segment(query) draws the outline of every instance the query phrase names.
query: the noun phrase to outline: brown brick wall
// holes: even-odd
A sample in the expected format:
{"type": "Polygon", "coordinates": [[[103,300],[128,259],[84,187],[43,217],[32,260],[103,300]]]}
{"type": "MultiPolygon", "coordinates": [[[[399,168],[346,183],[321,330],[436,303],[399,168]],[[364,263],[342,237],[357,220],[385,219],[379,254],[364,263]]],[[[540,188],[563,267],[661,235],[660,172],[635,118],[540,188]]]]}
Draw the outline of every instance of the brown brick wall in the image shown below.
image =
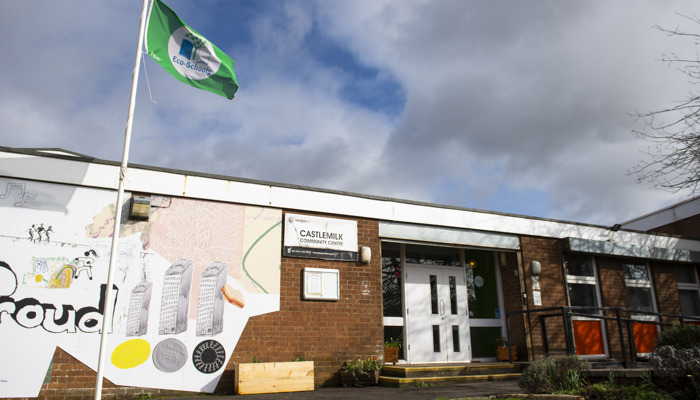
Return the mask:
{"type": "MultiPolygon", "coordinates": [[[[674,270],[673,264],[663,263],[651,263],[652,276],[657,305],[658,312],[668,314],[677,315],[681,314],[680,302],[674,270]]],[[[668,323],[678,323],[678,319],[663,318],[663,322],[668,323]]]]}
{"type": "MultiPolygon", "coordinates": [[[[625,308],[629,308],[629,303],[623,265],[626,261],[622,259],[600,257],[596,257],[595,261],[598,273],[598,279],[602,303],[601,307],[625,308]]],[[[622,351],[619,326],[616,320],[606,320],[605,324],[606,334],[609,356],[616,359],[622,359],[622,351]]],[[[625,346],[629,346],[626,323],[622,322],[622,326],[625,346]]],[[[604,316],[615,317],[617,313],[611,312],[604,312],[604,316]]],[[[626,318],[630,315],[621,314],[621,318],[626,318]]],[[[625,348],[629,352],[629,347],[625,348]]]]}
{"type": "MultiPolygon", "coordinates": [[[[558,240],[554,239],[526,236],[522,236],[521,240],[523,265],[525,273],[525,287],[527,295],[527,308],[533,311],[550,307],[560,307],[566,305],[566,294],[563,283],[564,282],[561,251],[558,240]],[[542,302],[542,306],[534,306],[532,298],[531,262],[536,260],[540,262],[542,269],[540,277],[540,283],[542,302]]],[[[549,343],[550,355],[557,355],[566,354],[566,348],[564,337],[562,317],[551,317],[546,319],[547,336],[549,343]]],[[[544,345],[541,321],[536,317],[541,313],[533,312],[528,317],[531,333],[533,350],[535,359],[540,359],[545,357],[544,345]]],[[[541,314],[551,314],[554,312],[550,311],[541,314]]]]}
{"type": "MultiPolygon", "coordinates": [[[[290,361],[298,356],[315,363],[315,379],[317,386],[339,384],[339,371],[345,359],[383,356],[382,281],[378,221],[358,220],[358,246],[370,246],[373,260],[367,265],[356,262],[343,262],[283,257],[282,262],[280,311],[256,317],[250,319],[226,369],[233,371],[236,362],[251,362],[255,359],[266,361],[290,361]],[[310,301],[302,299],[303,267],[339,269],[340,301],[310,301]]],[[[230,371],[222,379],[217,388],[217,392],[228,392],[233,386],[233,375],[230,371]]]]}
{"type": "MultiPolygon", "coordinates": [[[[518,258],[516,253],[504,253],[506,264],[501,264],[500,268],[502,289],[504,296],[504,307],[506,313],[513,311],[523,311],[523,304],[520,295],[521,291],[518,268],[518,258]]],[[[511,343],[517,345],[518,354],[517,355],[519,361],[528,359],[526,332],[524,322],[522,315],[516,314],[509,319],[511,331],[511,343]]]]}
{"type": "MultiPolygon", "coordinates": [[[[96,373],[60,348],[56,348],[53,358],[53,363],[50,369],[50,377],[49,382],[42,385],[38,398],[49,400],[76,400],[81,399],[88,400],[94,398],[95,389],[96,373]]],[[[151,397],[184,396],[192,393],[170,390],[117,386],[105,379],[103,383],[102,399],[111,400],[130,398],[138,398],[141,393],[148,393],[151,397]]]]}
{"type": "Polygon", "coordinates": [[[690,239],[700,239],[700,214],[677,221],[667,225],[650,230],[652,232],[667,233],[665,234],[678,235],[690,239]]]}

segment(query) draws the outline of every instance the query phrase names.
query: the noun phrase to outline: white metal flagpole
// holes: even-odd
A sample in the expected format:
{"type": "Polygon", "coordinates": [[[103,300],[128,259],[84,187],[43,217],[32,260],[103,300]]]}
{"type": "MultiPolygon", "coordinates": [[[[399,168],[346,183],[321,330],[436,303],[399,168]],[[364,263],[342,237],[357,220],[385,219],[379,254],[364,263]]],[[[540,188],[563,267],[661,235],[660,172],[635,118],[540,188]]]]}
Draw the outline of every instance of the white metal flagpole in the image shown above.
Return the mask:
{"type": "Polygon", "coordinates": [[[113,280],[113,273],[118,252],[118,245],[124,188],[124,181],[126,175],[133,119],[140,67],[149,0],[143,0],[135,62],[132,75],[132,83],[129,107],[126,127],[122,161],[119,173],[119,181],[111,249],[105,295],[104,311],[100,343],[94,399],[100,400],[102,393],[102,385],[106,352],[107,335],[111,327],[113,312],[113,296],[112,292],[113,280]]]}

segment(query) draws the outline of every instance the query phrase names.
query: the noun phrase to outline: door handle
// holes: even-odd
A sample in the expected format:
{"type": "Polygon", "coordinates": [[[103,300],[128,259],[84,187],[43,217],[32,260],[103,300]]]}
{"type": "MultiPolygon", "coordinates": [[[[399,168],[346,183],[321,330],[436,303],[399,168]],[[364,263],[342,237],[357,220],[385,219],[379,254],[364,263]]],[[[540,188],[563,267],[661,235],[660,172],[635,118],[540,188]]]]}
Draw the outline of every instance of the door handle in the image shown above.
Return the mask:
{"type": "Polygon", "coordinates": [[[444,299],[441,299],[440,302],[440,309],[441,307],[440,315],[444,315],[444,308],[445,310],[444,303],[444,299]]]}

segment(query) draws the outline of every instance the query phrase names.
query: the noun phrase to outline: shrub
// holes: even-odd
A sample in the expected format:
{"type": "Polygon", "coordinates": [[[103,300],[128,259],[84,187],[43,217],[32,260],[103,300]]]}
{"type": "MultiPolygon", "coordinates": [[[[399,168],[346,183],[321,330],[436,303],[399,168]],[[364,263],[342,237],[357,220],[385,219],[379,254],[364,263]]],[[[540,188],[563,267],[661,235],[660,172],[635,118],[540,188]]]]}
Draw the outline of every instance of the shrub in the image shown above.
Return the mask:
{"type": "Polygon", "coordinates": [[[528,393],[549,393],[553,392],[553,387],[550,380],[549,371],[553,369],[553,363],[551,358],[547,358],[542,360],[538,360],[532,363],[524,370],[519,379],[518,385],[528,393]]]}
{"type": "Polygon", "coordinates": [[[656,348],[652,354],[651,360],[654,376],[660,379],[661,386],[669,392],[679,393],[683,398],[692,394],[696,396],[700,395],[700,347],[684,348],[677,348],[672,346],[664,345],[656,348]]]}
{"type": "Polygon", "coordinates": [[[641,387],[633,386],[621,386],[602,383],[597,383],[574,391],[574,394],[584,397],[585,399],[598,400],[674,400],[670,394],[656,390],[653,386],[643,385],[641,387]]]}
{"type": "Polygon", "coordinates": [[[523,371],[518,383],[521,388],[529,393],[550,393],[565,390],[572,390],[582,387],[584,383],[581,372],[589,367],[588,362],[575,356],[559,356],[536,361],[531,364],[523,371]]]}
{"type": "Polygon", "coordinates": [[[677,349],[686,349],[698,346],[700,346],[700,326],[696,325],[686,325],[682,326],[678,325],[673,325],[675,326],[663,330],[656,343],[657,347],[666,346],[671,346],[677,349]]]}

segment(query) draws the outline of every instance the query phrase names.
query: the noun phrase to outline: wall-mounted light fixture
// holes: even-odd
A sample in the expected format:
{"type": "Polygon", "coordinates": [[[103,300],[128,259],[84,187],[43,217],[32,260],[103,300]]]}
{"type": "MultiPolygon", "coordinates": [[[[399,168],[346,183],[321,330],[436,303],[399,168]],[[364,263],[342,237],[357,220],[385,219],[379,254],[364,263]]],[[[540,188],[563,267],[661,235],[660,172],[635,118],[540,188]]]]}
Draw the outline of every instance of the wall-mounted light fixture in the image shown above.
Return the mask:
{"type": "Polygon", "coordinates": [[[470,260],[469,259],[468,266],[472,268],[476,268],[477,264],[476,260],[472,260],[474,259],[470,260]]]}
{"type": "Polygon", "coordinates": [[[360,250],[360,261],[365,264],[368,264],[371,260],[371,248],[366,246],[362,246],[360,250]]]}
{"type": "Polygon", "coordinates": [[[532,275],[537,276],[539,276],[541,273],[541,263],[538,261],[533,260],[531,263],[531,271],[532,275]]]}
{"type": "Polygon", "coordinates": [[[129,211],[129,219],[134,220],[148,220],[150,215],[150,210],[151,196],[147,195],[139,195],[133,194],[131,200],[129,211]]]}

